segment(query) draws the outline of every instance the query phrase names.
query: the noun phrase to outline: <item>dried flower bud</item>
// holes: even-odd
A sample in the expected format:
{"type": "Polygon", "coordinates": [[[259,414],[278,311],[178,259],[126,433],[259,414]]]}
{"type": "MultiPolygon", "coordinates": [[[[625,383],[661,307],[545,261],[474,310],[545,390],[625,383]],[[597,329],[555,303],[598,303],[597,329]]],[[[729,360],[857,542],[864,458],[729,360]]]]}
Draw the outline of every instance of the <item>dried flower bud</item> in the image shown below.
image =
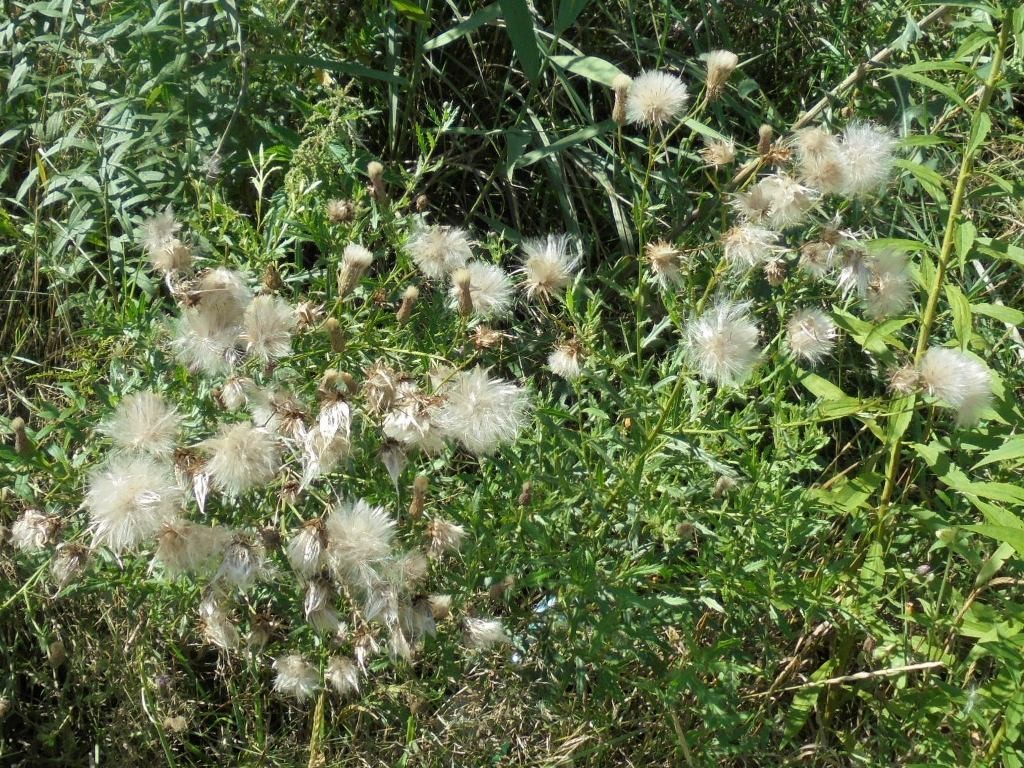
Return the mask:
{"type": "Polygon", "coordinates": [[[480,325],[475,328],[473,336],[473,342],[477,349],[487,349],[502,345],[503,339],[510,336],[486,325],[480,325]]]}
{"type": "Polygon", "coordinates": [[[340,372],[340,380],[349,394],[355,394],[358,388],[355,378],[349,372],[340,372]]]}
{"type": "Polygon", "coordinates": [[[451,595],[443,594],[438,595],[432,595],[427,598],[428,603],[435,621],[440,621],[450,616],[451,612],[452,600],[451,595]]]}
{"type": "Polygon", "coordinates": [[[786,275],[787,270],[785,262],[781,259],[773,259],[764,264],[764,271],[766,279],[770,286],[777,287],[783,283],[786,275]]]}
{"type": "Polygon", "coordinates": [[[889,375],[889,388],[893,393],[901,396],[905,396],[913,394],[920,390],[921,379],[919,371],[912,364],[906,364],[891,371],[889,375]]]}
{"type": "Polygon", "coordinates": [[[370,191],[372,196],[378,204],[384,204],[387,200],[385,183],[383,177],[384,168],[380,162],[372,161],[367,165],[367,173],[371,182],[370,191]]]}
{"type": "Polygon", "coordinates": [[[730,140],[713,140],[706,143],[706,146],[701,150],[700,154],[707,164],[714,168],[719,168],[734,163],[736,156],[736,148],[734,142],[730,140]]]}
{"type": "Polygon", "coordinates": [[[630,77],[624,74],[620,74],[615,77],[613,81],[613,87],[615,98],[612,114],[612,119],[617,125],[622,126],[627,123],[627,110],[626,106],[627,102],[629,88],[632,81],[630,77]]]}
{"type": "Polygon", "coordinates": [[[396,316],[396,320],[399,325],[406,323],[409,319],[416,301],[419,295],[419,290],[415,285],[410,285],[405,290],[403,294],[401,304],[396,316]]]}
{"type": "Polygon", "coordinates": [[[295,314],[299,330],[305,330],[317,326],[324,314],[324,304],[317,305],[307,299],[299,302],[295,309],[295,314]]]}
{"type": "Polygon", "coordinates": [[[418,520],[421,516],[425,507],[426,497],[428,486],[428,478],[421,474],[416,477],[413,484],[413,497],[410,504],[409,511],[410,517],[414,520],[418,520]]]}
{"type": "Polygon", "coordinates": [[[736,54],[725,50],[717,50],[709,53],[706,60],[707,70],[706,84],[709,102],[714,101],[721,95],[724,86],[738,65],[739,60],[736,54]]]}
{"type": "Polygon", "coordinates": [[[759,138],[757,147],[757,151],[760,156],[765,157],[769,154],[772,148],[772,144],[774,133],[772,127],[766,124],[762,124],[758,130],[759,138]]]}
{"type": "Polygon", "coordinates": [[[336,353],[340,353],[344,351],[346,345],[344,333],[342,329],[341,324],[336,318],[331,317],[325,321],[323,327],[328,336],[332,351],[336,353]]]}
{"type": "Polygon", "coordinates": [[[73,581],[84,569],[88,563],[89,551],[86,547],[72,543],[60,545],[50,567],[51,575],[58,588],[62,588],[73,581]]]}
{"type": "Polygon", "coordinates": [[[274,264],[269,264],[265,269],[263,274],[262,281],[263,286],[266,292],[278,292],[284,287],[284,283],[278,270],[274,264]]]}
{"type": "Polygon", "coordinates": [[[458,306],[460,314],[464,316],[470,316],[473,312],[473,303],[471,289],[471,276],[469,271],[465,268],[459,268],[452,273],[452,278],[453,284],[458,288],[458,306]]]}
{"type": "Polygon", "coordinates": [[[20,417],[15,417],[11,422],[11,429],[14,434],[14,447],[17,454],[21,456],[25,456],[31,453],[33,449],[33,445],[31,439],[27,434],[26,423],[24,419],[20,417]]]}
{"type": "Polygon", "coordinates": [[[696,529],[692,522],[684,521],[677,525],[676,530],[677,535],[682,539],[689,539],[693,537],[696,529]]]}
{"type": "Polygon", "coordinates": [[[522,485],[521,492],[518,499],[519,506],[528,506],[532,503],[533,493],[533,486],[532,481],[527,480],[522,485]]]}
{"type": "Polygon", "coordinates": [[[429,199],[426,194],[421,194],[416,197],[415,202],[415,208],[417,212],[422,212],[426,211],[429,207],[429,199]]]}
{"type": "Polygon", "coordinates": [[[59,639],[50,643],[47,650],[47,660],[51,667],[55,669],[63,665],[67,657],[66,648],[63,642],[59,639]]]}
{"type": "Polygon", "coordinates": [[[718,479],[713,490],[713,496],[720,498],[728,495],[737,484],[735,480],[725,475],[721,475],[718,479]]]}
{"type": "Polygon", "coordinates": [[[490,600],[496,602],[501,600],[505,595],[507,591],[515,585],[515,577],[510,574],[504,577],[501,581],[496,582],[489,587],[488,596],[490,600]]]}
{"type": "Polygon", "coordinates": [[[327,215],[329,220],[333,223],[337,224],[350,223],[355,217],[355,205],[351,200],[345,199],[344,200],[336,199],[328,202],[327,207],[327,215]]]}
{"type": "Polygon", "coordinates": [[[345,298],[360,281],[372,262],[373,256],[371,252],[359,244],[351,243],[344,250],[342,257],[342,262],[338,272],[338,292],[339,298],[345,298]]]}

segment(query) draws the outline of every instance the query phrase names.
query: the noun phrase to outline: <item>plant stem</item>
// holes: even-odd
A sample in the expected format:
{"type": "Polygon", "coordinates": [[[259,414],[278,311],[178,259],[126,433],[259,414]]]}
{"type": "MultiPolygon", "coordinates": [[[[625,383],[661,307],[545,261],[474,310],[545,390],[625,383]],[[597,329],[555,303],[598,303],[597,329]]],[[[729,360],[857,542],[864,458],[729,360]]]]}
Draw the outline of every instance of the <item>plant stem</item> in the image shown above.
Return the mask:
{"type": "MultiPolygon", "coordinates": [[[[927,349],[949,260],[952,254],[967,186],[973,167],[973,163],[978,147],[973,141],[982,116],[986,113],[1000,76],[1005,51],[1011,25],[1004,19],[995,46],[990,69],[978,107],[972,118],[968,143],[964,151],[950,206],[934,280],[929,290],[914,351],[913,362],[917,366],[927,349]]],[[[878,507],[878,539],[884,533],[886,515],[892,498],[899,469],[904,429],[893,436],[886,468],[885,480],[878,507]]]]}

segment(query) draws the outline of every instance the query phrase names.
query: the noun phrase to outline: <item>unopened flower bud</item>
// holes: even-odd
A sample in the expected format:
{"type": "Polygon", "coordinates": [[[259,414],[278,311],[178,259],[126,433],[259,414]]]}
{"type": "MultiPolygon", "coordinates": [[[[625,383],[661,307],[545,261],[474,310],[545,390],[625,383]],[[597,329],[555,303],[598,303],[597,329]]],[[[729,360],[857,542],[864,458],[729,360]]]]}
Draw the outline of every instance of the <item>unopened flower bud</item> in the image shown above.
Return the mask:
{"type": "Polygon", "coordinates": [[[527,480],[522,485],[521,492],[518,499],[519,506],[528,506],[532,503],[533,493],[533,486],[532,481],[527,480]]]}
{"type": "Polygon", "coordinates": [[[622,126],[626,124],[627,120],[626,102],[627,102],[629,88],[632,81],[630,77],[624,74],[619,74],[614,79],[612,84],[615,96],[615,99],[612,114],[612,119],[617,125],[622,126]]]}
{"type": "Polygon", "coordinates": [[[428,478],[421,474],[416,477],[413,484],[413,496],[409,508],[409,515],[414,520],[419,519],[424,511],[428,486],[428,478]]]}
{"type": "Polygon", "coordinates": [[[352,243],[345,247],[342,258],[342,263],[338,272],[338,290],[339,298],[345,298],[360,281],[372,262],[373,256],[369,250],[358,244],[352,243]]]}
{"type": "Polygon", "coordinates": [[[759,139],[757,147],[757,151],[760,156],[765,157],[771,152],[773,137],[774,134],[771,126],[766,124],[762,124],[759,129],[759,139]]]}
{"type": "Polygon", "coordinates": [[[467,317],[473,313],[473,303],[471,291],[471,276],[469,271],[464,268],[459,268],[452,273],[452,279],[454,284],[458,290],[458,305],[460,314],[467,317]]]}
{"type": "Polygon", "coordinates": [[[327,206],[327,216],[332,223],[341,224],[351,222],[355,217],[355,207],[352,201],[346,199],[342,200],[330,200],[327,206]]]}
{"type": "Polygon", "coordinates": [[[25,420],[20,417],[15,417],[11,422],[11,428],[14,434],[14,444],[15,452],[21,456],[25,456],[32,452],[33,446],[31,439],[27,433],[27,426],[25,420]]]}
{"type": "Polygon", "coordinates": [[[429,206],[429,199],[426,194],[421,194],[416,197],[415,202],[415,208],[417,212],[423,212],[427,210],[429,206]]]}
{"type": "Polygon", "coordinates": [[[340,353],[344,351],[346,344],[343,330],[340,323],[337,319],[332,317],[326,320],[323,327],[328,336],[332,351],[336,353],[340,353]]]}
{"type": "Polygon", "coordinates": [[[284,283],[276,266],[270,263],[263,272],[262,282],[264,289],[268,292],[278,292],[284,287],[284,283]]]}
{"type": "Polygon", "coordinates": [[[402,297],[402,301],[396,316],[396,320],[399,325],[406,323],[409,319],[416,301],[419,295],[419,290],[415,285],[410,285],[405,290],[402,297]]]}
{"type": "Polygon", "coordinates": [[[383,204],[387,201],[385,183],[383,177],[384,168],[380,162],[372,161],[367,165],[367,173],[371,182],[370,191],[372,196],[378,204],[383,204]]]}
{"type": "Polygon", "coordinates": [[[781,259],[773,259],[764,264],[764,271],[766,279],[770,286],[777,287],[783,283],[786,275],[786,263],[781,259]]]}

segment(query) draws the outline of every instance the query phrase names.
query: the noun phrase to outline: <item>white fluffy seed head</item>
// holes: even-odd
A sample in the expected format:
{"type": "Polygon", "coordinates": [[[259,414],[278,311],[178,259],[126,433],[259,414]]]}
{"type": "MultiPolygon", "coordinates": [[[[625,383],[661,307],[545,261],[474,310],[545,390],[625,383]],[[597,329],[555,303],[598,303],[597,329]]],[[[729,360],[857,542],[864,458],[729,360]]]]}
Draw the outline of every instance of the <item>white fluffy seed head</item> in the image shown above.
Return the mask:
{"type": "Polygon", "coordinates": [[[897,140],[889,130],[868,122],[855,122],[846,127],[839,149],[839,157],[843,165],[844,178],[840,189],[844,195],[855,198],[867,196],[879,192],[889,179],[893,164],[893,155],[897,140]]]}
{"type": "Polygon", "coordinates": [[[976,423],[982,414],[991,404],[993,395],[991,373],[985,365],[964,353],[954,349],[935,347],[926,352],[919,365],[920,380],[926,392],[942,401],[957,412],[957,425],[964,426],[976,423]]]}
{"type": "Polygon", "coordinates": [[[260,295],[253,299],[245,310],[243,330],[239,338],[250,354],[265,362],[275,360],[291,354],[291,340],[297,321],[293,308],[285,301],[273,295],[260,295]]]}
{"type": "Polygon", "coordinates": [[[268,558],[263,544],[243,532],[234,532],[223,548],[223,557],[214,578],[215,583],[236,587],[243,592],[248,590],[258,581],[268,581],[274,574],[274,569],[268,558]]]}
{"type": "Polygon", "coordinates": [[[171,345],[179,362],[194,372],[201,372],[209,376],[214,376],[225,373],[230,370],[238,354],[236,344],[240,328],[235,325],[224,326],[216,313],[205,313],[196,308],[186,308],[177,320],[171,345]]]}
{"type": "Polygon", "coordinates": [[[339,503],[325,520],[328,542],[327,558],[332,571],[341,582],[363,589],[377,580],[377,570],[390,554],[395,532],[395,520],[381,507],[371,505],[363,499],[339,503]]]}
{"type": "Polygon", "coordinates": [[[241,323],[245,310],[252,298],[247,279],[242,273],[225,267],[220,267],[205,273],[198,279],[194,293],[200,312],[207,317],[211,325],[224,329],[241,323]]]}
{"type": "MultiPolygon", "coordinates": [[[[505,316],[511,308],[514,289],[512,281],[508,274],[499,266],[483,262],[469,262],[464,268],[465,275],[459,274],[460,279],[468,279],[468,289],[472,302],[472,311],[475,316],[484,319],[505,316]]],[[[456,310],[460,310],[460,299],[463,289],[453,273],[453,282],[449,292],[451,308],[456,310]]]]}
{"type": "Polygon", "coordinates": [[[579,343],[575,340],[570,340],[557,343],[548,357],[548,368],[556,375],[568,381],[574,381],[582,375],[582,351],[579,343]]]}
{"type": "Polygon", "coordinates": [[[724,86],[738,65],[739,60],[736,54],[726,50],[716,50],[708,53],[706,57],[706,63],[707,73],[706,82],[709,98],[714,99],[720,94],[724,86]]]}
{"type": "Polygon", "coordinates": [[[634,78],[629,88],[626,104],[627,122],[660,128],[678,117],[685,106],[688,96],[687,88],[679,78],[666,72],[656,71],[647,71],[634,78]]]}
{"type": "Polygon", "coordinates": [[[672,244],[664,240],[659,240],[646,244],[645,249],[645,255],[655,280],[664,290],[676,288],[682,285],[684,281],[683,269],[684,259],[682,252],[672,244]]]}
{"type": "Polygon", "coordinates": [[[109,436],[117,447],[125,451],[145,453],[159,457],[170,456],[174,450],[181,419],[174,408],[168,405],[160,395],[151,391],[142,391],[123,397],[110,418],[102,427],[102,431],[109,436]]]}
{"type": "Polygon", "coordinates": [[[763,198],[767,202],[766,221],[770,227],[781,230],[801,223],[814,204],[813,191],[785,173],[778,173],[762,178],[756,187],[760,189],[759,199],[763,198]]]}
{"type": "Polygon", "coordinates": [[[875,255],[868,260],[869,278],[864,296],[865,312],[874,319],[880,320],[902,312],[911,302],[911,282],[907,267],[907,260],[904,254],[894,251],[886,251],[875,255]]]}
{"type": "Polygon", "coordinates": [[[723,254],[726,261],[738,272],[764,265],[783,250],[778,244],[779,236],[776,232],[751,224],[741,224],[730,229],[722,238],[723,254]]]}
{"type": "Polygon", "coordinates": [[[255,383],[250,379],[245,377],[235,376],[230,376],[225,381],[221,389],[220,399],[226,409],[231,412],[237,411],[246,405],[248,401],[249,393],[255,389],[255,383]]]}
{"type": "Polygon", "coordinates": [[[413,233],[406,245],[406,249],[419,269],[425,277],[432,279],[442,279],[456,269],[464,266],[472,257],[472,243],[466,230],[459,228],[435,225],[420,228],[413,233]]]}
{"type": "Polygon", "coordinates": [[[509,644],[511,641],[501,621],[497,619],[491,619],[468,617],[463,622],[465,644],[470,648],[476,650],[486,650],[496,646],[509,644]]]}
{"type": "Polygon", "coordinates": [[[816,365],[830,354],[835,344],[836,330],[834,322],[824,311],[814,308],[797,311],[788,321],[786,342],[791,352],[796,356],[816,365]]]}
{"type": "Polygon", "coordinates": [[[181,226],[175,219],[173,210],[169,205],[165,210],[143,221],[139,228],[140,241],[148,257],[155,262],[162,252],[175,237],[181,226]]]}
{"type": "Polygon", "coordinates": [[[732,164],[736,158],[736,148],[735,144],[731,139],[719,140],[714,140],[706,141],[705,147],[700,151],[700,155],[709,166],[717,168],[732,164]]]}
{"type": "Polygon", "coordinates": [[[39,551],[53,543],[59,526],[59,520],[38,510],[28,509],[21,514],[12,525],[10,531],[10,542],[15,549],[27,553],[39,551]]]}
{"type": "Polygon", "coordinates": [[[320,687],[319,671],[300,654],[288,654],[277,659],[273,665],[276,674],[273,685],[275,691],[283,695],[295,699],[299,704],[304,703],[312,699],[320,687]]]}
{"type": "Polygon", "coordinates": [[[512,443],[526,423],[529,406],[528,394],[522,388],[504,380],[490,377],[484,368],[477,366],[470,370],[457,373],[448,379],[441,390],[444,400],[435,413],[435,421],[445,433],[453,437],[473,455],[482,456],[494,453],[500,445],[512,443]]]}
{"type": "Polygon", "coordinates": [[[172,238],[163,245],[150,253],[150,262],[154,269],[164,273],[183,272],[189,270],[193,263],[193,253],[190,247],[177,238],[172,238]]]}
{"type": "Polygon", "coordinates": [[[444,447],[445,434],[434,419],[432,406],[436,404],[436,399],[425,394],[412,381],[403,381],[396,387],[394,400],[391,410],[386,414],[381,429],[387,437],[400,443],[408,449],[418,448],[428,454],[438,454],[444,447]]]}
{"type": "Polygon", "coordinates": [[[347,657],[334,656],[330,660],[325,675],[326,681],[337,694],[342,697],[358,694],[359,690],[359,674],[357,665],[353,660],[347,657]]]}
{"type": "Polygon", "coordinates": [[[142,456],[114,456],[106,468],[94,472],[90,477],[84,503],[89,513],[90,526],[95,546],[106,546],[116,553],[132,548],[157,532],[164,524],[177,518],[184,496],[175,481],[171,464],[142,456]]]}
{"type": "Polygon", "coordinates": [[[280,467],[280,447],[276,438],[265,429],[244,423],[222,425],[216,436],[203,441],[200,446],[209,456],[206,469],[215,487],[228,495],[235,496],[271,482],[280,467]]]}
{"type": "Polygon", "coordinates": [[[692,362],[703,378],[721,385],[739,386],[749,378],[759,358],[758,342],[759,330],[749,316],[750,303],[746,302],[721,301],[688,326],[686,336],[687,349],[692,362]]]}
{"type": "Polygon", "coordinates": [[[458,552],[466,533],[465,528],[453,522],[440,518],[434,518],[428,526],[427,533],[429,540],[429,555],[436,558],[448,552],[458,552]]]}
{"type": "Polygon", "coordinates": [[[311,578],[321,571],[325,564],[327,547],[327,532],[323,521],[318,518],[305,523],[290,541],[287,547],[286,554],[292,568],[301,577],[307,579],[311,578]]]}
{"type": "Polygon", "coordinates": [[[579,261],[571,236],[564,234],[550,234],[546,237],[525,239],[522,244],[523,266],[519,271],[524,277],[523,287],[529,300],[536,299],[546,303],[552,299],[561,296],[570,281],[579,261]]]}
{"type": "Polygon", "coordinates": [[[212,570],[230,538],[229,531],[219,526],[210,526],[192,523],[184,520],[174,520],[164,524],[156,535],[156,548],[154,554],[154,565],[159,565],[163,571],[172,576],[188,574],[198,575],[212,570]]]}

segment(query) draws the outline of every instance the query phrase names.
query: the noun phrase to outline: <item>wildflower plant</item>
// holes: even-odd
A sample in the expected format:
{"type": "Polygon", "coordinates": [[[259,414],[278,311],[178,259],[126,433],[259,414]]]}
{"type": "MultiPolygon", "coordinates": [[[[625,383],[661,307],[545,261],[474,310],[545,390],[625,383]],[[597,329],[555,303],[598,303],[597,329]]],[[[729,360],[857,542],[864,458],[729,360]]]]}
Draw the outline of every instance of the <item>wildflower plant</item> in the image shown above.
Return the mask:
{"type": "MultiPolygon", "coordinates": [[[[391,718],[398,688],[409,734],[423,707],[444,713],[490,674],[537,702],[545,685],[568,723],[575,703],[613,730],[623,708],[670,713],[664,742],[689,765],[733,759],[745,749],[768,763],[855,711],[845,730],[853,744],[912,717],[937,688],[960,696],[952,670],[997,689],[1009,672],[992,647],[1017,624],[995,625],[982,593],[1021,546],[1020,496],[999,468],[1022,455],[1010,435],[1021,416],[1003,379],[1009,373],[991,321],[1016,322],[1020,313],[993,298],[1001,285],[970,280],[967,259],[1020,254],[974,227],[966,207],[1012,39],[1009,19],[964,49],[987,58],[977,91],[924,134],[886,109],[812,107],[793,123],[780,117],[799,105],[768,103],[749,76],[759,57],[712,47],[690,57],[638,47],[633,65],[558,53],[559,35],[536,35],[501,3],[420,44],[424,59],[471,34],[508,33],[530,116],[544,140],[521,146],[517,125],[471,205],[452,204],[462,184],[477,183],[458,147],[495,135],[445,80],[446,100],[407,139],[392,96],[388,143],[370,137],[384,119],[321,71],[319,100],[289,151],[249,147],[245,207],[210,178],[195,182],[192,198],[151,197],[131,210],[132,250],[119,277],[138,302],[134,312],[104,316],[102,387],[74,396],[90,422],[56,447],[53,432],[11,421],[13,460],[29,471],[5,533],[19,567],[63,598],[87,581],[145,593],[174,618],[158,631],[163,666],[189,648],[216,662],[218,680],[259,687],[287,712],[310,712],[309,763],[323,762],[327,701],[341,721],[353,710],[391,718]],[[561,138],[549,140],[536,98],[543,81],[569,94],[561,138]],[[941,126],[968,118],[953,186],[932,170],[956,145],[941,126]],[[864,680],[896,702],[883,713],[842,686],[864,680]],[[940,582],[900,560],[899,551],[946,561],[940,582]],[[530,41],[551,37],[552,52],[533,51],[530,41]]],[[[608,764],[631,760],[610,742],[594,747],[608,764]]],[[[371,71],[371,79],[399,89],[398,75],[371,71]]],[[[966,715],[953,717],[959,733],[978,726],[966,715]]],[[[1000,750],[999,730],[988,735],[990,756],[1000,750]]]]}

